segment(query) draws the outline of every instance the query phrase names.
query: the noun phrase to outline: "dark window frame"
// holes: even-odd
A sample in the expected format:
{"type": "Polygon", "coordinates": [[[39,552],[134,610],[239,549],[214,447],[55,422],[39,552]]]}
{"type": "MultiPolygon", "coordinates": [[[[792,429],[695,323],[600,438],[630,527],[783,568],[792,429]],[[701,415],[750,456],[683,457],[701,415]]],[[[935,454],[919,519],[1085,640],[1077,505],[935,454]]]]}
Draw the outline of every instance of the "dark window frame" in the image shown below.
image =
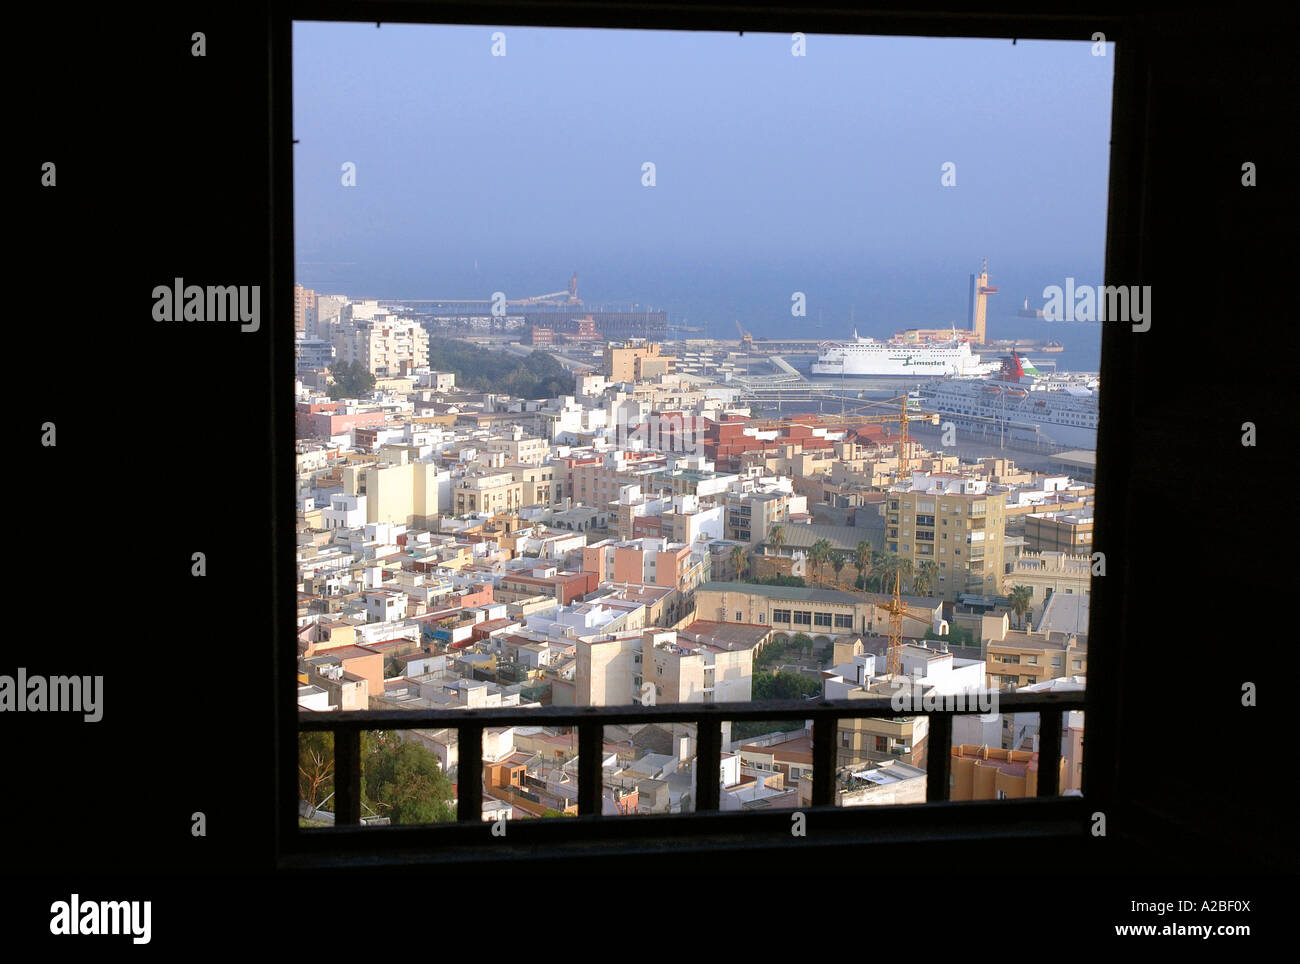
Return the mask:
{"type": "MultiPolygon", "coordinates": [[[[1052,834],[1072,839],[1085,835],[1087,814],[1117,799],[1115,779],[1119,703],[1116,677],[1128,647],[1118,596],[1126,541],[1127,440],[1121,433],[1135,375],[1125,355],[1123,326],[1103,328],[1101,369],[1105,377],[1097,451],[1107,470],[1098,476],[1094,543],[1109,546],[1110,573],[1091,590],[1092,676],[1083,698],[1044,694],[1005,696],[1002,703],[1023,711],[1041,709],[1043,744],[1059,743],[1059,709],[1083,708],[1094,765],[1084,773],[1084,798],[1054,798],[1055,768],[1046,767],[1039,799],[988,803],[941,803],[949,783],[948,758],[935,754],[930,771],[930,803],[905,807],[841,808],[830,806],[830,771],[816,772],[814,806],[806,809],[828,830],[862,843],[881,836],[902,840],[995,827],[1027,839],[1052,834]]],[[[497,21],[521,27],[547,26],[678,29],[788,33],[1086,40],[1103,31],[1115,57],[1104,282],[1141,282],[1144,238],[1124,226],[1136,224],[1149,205],[1150,185],[1143,162],[1146,118],[1145,50],[1124,14],[865,12],[832,3],[814,11],[722,3],[696,8],[663,4],[651,24],[642,9],[540,2],[492,7],[497,21]]],[[[280,867],[352,865],[361,855],[378,863],[432,864],[488,857],[494,845],[486,823],[465,821],[438,827],[343,827],[306,831],[297,826],[296,742],[301,728],[336,730],[336,772],[359,774],[359,730],[418,724],[439,715],[402,711],[300,715],[297,704],[292,545],[293,531],[293,469],[294,416],[291,395],[280,392],[272,412],[271,439],[277,743],[276,801],[277,861],[280,867]]],[[[270,5],[270,97],[271,316],[284,316],[293,302],[292,24],[296,19],[482,25],[489,10],[466,3],[427,4],[318,1],[270,5]]],[[[662,817],[600,817],[598,812],[564,820],[511,822],[512,842],[537,842],[543,855],[568,856],[595,845],[605,857],[635,851],[645,839],[686,839],[691,848],[721,847],[736,832],[773,833],[773,842],[789,846],[789,814],[702,812],[662,817]]],[[[577,722],[674,717],[699,720],[701,746],[709,751],[721,720],[875,715],[870,701],[853,701],[852,708],[823,700],[810,704],[756,703],[682,707],[562,708],[577,722]]],[[[271,359],[273,377],[291,377],[294,355],[292,326],[273,328],[271,359]]],[[[493,711],[461,711],[456,719],[465,740],[503,714],[493,711]]],[[[935,712],[930,720],[930,745],[933,750],[951,743],[951,715],[935,712]]],[[[834,760],[835,726],[824,726],[815,734],[814,761],[834,760]]],[[[359,799],[340,782],[340,813],[359,810],[359,799]]],[[[716,804],[717,787],[700,787],[700,804],[716,804]]],[[[473,758],[460,771],[473,782],[482,770],[473,758]]],[[[585,727],[587,745],[596,749],[599,727],[585,727]]],[[[553,714],[517,713],[539,723],[553,714]]],[[[892,715],[887,702],[878,715],[892,715]]]]}

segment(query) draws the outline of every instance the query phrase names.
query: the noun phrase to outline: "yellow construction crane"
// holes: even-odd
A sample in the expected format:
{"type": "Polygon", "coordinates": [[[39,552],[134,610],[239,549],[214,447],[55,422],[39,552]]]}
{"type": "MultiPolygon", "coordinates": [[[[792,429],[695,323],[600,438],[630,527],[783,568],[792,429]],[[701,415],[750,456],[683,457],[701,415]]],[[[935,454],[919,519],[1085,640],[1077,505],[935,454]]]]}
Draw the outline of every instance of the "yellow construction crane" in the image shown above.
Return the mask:
{"type": "Polygon", "coordinates": [[[901,647],[903,643],[903,617],[925,624],[931,624],[933,616],[929,613],[913,609],[904,603],[901,598],[901,575],[896,572],[892,594],[883,603],[876,600],[871,593],[856,589],[847,590],[855,594],[866,597],[872,605],[885,611],[888,617],[888,643],[886,663],[886,673],[891,679],[896,675],[901,673],[901,647]]]}
{"type": "MultiPolygon", "coordinates": [[[[909,421],[927,421],[935,425],[939,424],[940,416],[938,412],[919,411],[909,412],[906,407],[909,396],[905,395],[865,404],[840,414],[810,414],[804,417],[820,425],[840,425],[881,424],[900,421],[900,414],[869,415],[857,414],[866,409],[883,405],[902,400],[904,408],[902,417],[909,421]]],[[[747,426],[760,429],[773,428],[798,420],[800,416],[787,416],[780,418],[757,419],[746,422],[747,426]]]]}
{"type": "Polygon", "coordinates": [[[741,342],[742,346],[752,347],[753,343],[752,335],[743,328],[739,320],[734,321],[741,338],[741,342]]]}
{"type": "Polygon", "coordinates": [[[899,462],[899,481],[910,480],[910,468],[908,426],[909,415],[908,410],[909,395],[905,394],[901,396],[902,402],[900,420],[899,450],[898,454],[899,462]]]}
{"type": "Polygon", "coordinates": [[[889,616],[888,645],[886,667],[886,673],[891,681],[901,673],[902,619],[908,608],[901,601],[900,587],[901,583],[900,574],[896,572],[893,595],[886,607],[889,616]]]}

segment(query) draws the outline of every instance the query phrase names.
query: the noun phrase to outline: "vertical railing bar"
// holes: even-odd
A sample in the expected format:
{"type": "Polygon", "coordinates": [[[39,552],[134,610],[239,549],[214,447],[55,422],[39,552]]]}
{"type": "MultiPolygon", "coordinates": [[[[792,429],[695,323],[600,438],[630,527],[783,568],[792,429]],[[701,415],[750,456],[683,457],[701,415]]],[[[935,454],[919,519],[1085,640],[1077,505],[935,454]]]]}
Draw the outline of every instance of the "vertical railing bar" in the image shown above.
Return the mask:
{"type": "Polygon", "coordinates": [[[715,715],[709,715],[699,720],[697,724],[697,744],[695,812],[718,811],[720,803],[721,720],[715,715]]]}
{"type": "Polygon", "coordinates": [[[361,730],[345,729],[334,732],[334,754],[335,826],[355,826],[361,824],[361,730]]]}
{"type": "Polygon", "coordinates": [[[458,727],[458,776],[457,780],[458,800],[458,822],[481,823],[483,818],[483,771],[482,748],[483,726],[467,723],[458,727]]]}
{"type": "Polygon", "coordinates": [[[825,806],[834,804],[835,742],[838,725],[838,718],[831,714],[815,714],[813,726],[813,761],[812,806],[825,806]]]}
{"type": "Polygon", "coordinates": [[[602,774],[601,761],[603,745],[604,724],[597,720],[578,724],[579,767],[578,784],[579,815],[600,816],[602,809],[602,774]]]}
{"type": "Polygon", "coordinates": [[[1059,785],[1061,749],[1061,710],[1047,710],[1039,713],[1038,783],[1037,797],[1054,797],[1059,795],[1059,785]]]}
{"type": "Polygon", "coordinates": [[[942,802],[948,799],[949,782],[951,765],[952,733],[952,714],[943,712],[934,712],[929,715],[926,758],[927,783],[926,796],[927,802],[942,802]]]}

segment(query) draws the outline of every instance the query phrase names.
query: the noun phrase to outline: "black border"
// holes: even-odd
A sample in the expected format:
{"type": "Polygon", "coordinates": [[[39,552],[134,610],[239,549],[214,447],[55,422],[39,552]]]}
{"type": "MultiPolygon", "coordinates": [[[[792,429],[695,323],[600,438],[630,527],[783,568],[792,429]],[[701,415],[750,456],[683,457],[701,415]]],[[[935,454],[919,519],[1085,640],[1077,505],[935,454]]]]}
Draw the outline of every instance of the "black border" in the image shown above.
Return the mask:
{"type": "MultiPolygon", "coordinates": [[[[292,21],[323,20],[491,25],[490,15],[499,12],[505,25],[717,30],[746,29],[751,31],[1090,40],[1097,30],[1116,43],[1105,278],[1145,283],[1136,236],[1125,227],[1142,208],[1143,93],[1141,43],[1126,38],[1127,19],[1120,15],[910,13],[717,5],[629,4],[615,8],[593,3],[483,3],[479,4],[294,2],[270,6],[272,238],[273,257],[271,318],[287,317],[293,290],[292,21]]],[[[825,844],[862,843],[878,834],[895,843],[1009,834],[1027,839],[1048,837],[1059,844],[1086,840],[1089,813],[1114,807],[1120,656],[1127,645],[1122,599],[1114,591],[1124,580],[1126,526],[1124,516],[1128,437],[1118,429],[1131,402],[1126,327],[1106,326],[1102,335],[1102,369],[1106,380],[1098,442],[1095,545],[1107,547],[1107,577],[1093,582],[1091,615],[1094,628],[1089,645],[1090,679],[1086,694],[1085,739],[1090,752],[1083,801],[1067,798],[1020,801],[1004,810],[977,804],[934,804],[817,814],[827,828],[825,844]]],[[[301,831],[297,825],[295,768],[299,717],[295,695],[293,553],[277,548],[275,558],[277,756],[276,847],[280,868],[441,862],[521,856],[490,841],[485,827],[384,828],[301,831]],[[484,838],[478,847],[463,843],[473,832],[484,838]],[[446,840],[446,846],[429,847],[431,840],[446,840]]],[[[681,826],[683,846],[713,851],[740,834],[752,849],[762,838],[789,839],[789,814],[744,813],[532,822],[512,828],[538,859],[582,855],[593,840],[605,856],[645,852],[646,840],[670,840],[681,826]]],[[[292,395],[277,389],[270,436],[276,497],[271,504],[277,547],[294,546],[293,486],[291,454],[295,437],[292,395]]],[[[291,326],[276,324],[272,355],[273,387],[293,354],[291,326]]]]}

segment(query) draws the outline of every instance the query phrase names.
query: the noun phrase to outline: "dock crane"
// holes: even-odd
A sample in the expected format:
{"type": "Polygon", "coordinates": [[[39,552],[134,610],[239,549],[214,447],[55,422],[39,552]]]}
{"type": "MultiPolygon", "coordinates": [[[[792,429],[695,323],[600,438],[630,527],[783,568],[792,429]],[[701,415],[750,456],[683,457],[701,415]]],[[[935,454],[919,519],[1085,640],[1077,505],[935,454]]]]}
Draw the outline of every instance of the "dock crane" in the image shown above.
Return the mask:
{"type": "Polygon", "coordinates": [[[738,319],[734,322],[741,337],[741,344],[745,347],[752,347],[753,343],[753,339],[752,334],[745,330],[742,326],[738,319]]]}

